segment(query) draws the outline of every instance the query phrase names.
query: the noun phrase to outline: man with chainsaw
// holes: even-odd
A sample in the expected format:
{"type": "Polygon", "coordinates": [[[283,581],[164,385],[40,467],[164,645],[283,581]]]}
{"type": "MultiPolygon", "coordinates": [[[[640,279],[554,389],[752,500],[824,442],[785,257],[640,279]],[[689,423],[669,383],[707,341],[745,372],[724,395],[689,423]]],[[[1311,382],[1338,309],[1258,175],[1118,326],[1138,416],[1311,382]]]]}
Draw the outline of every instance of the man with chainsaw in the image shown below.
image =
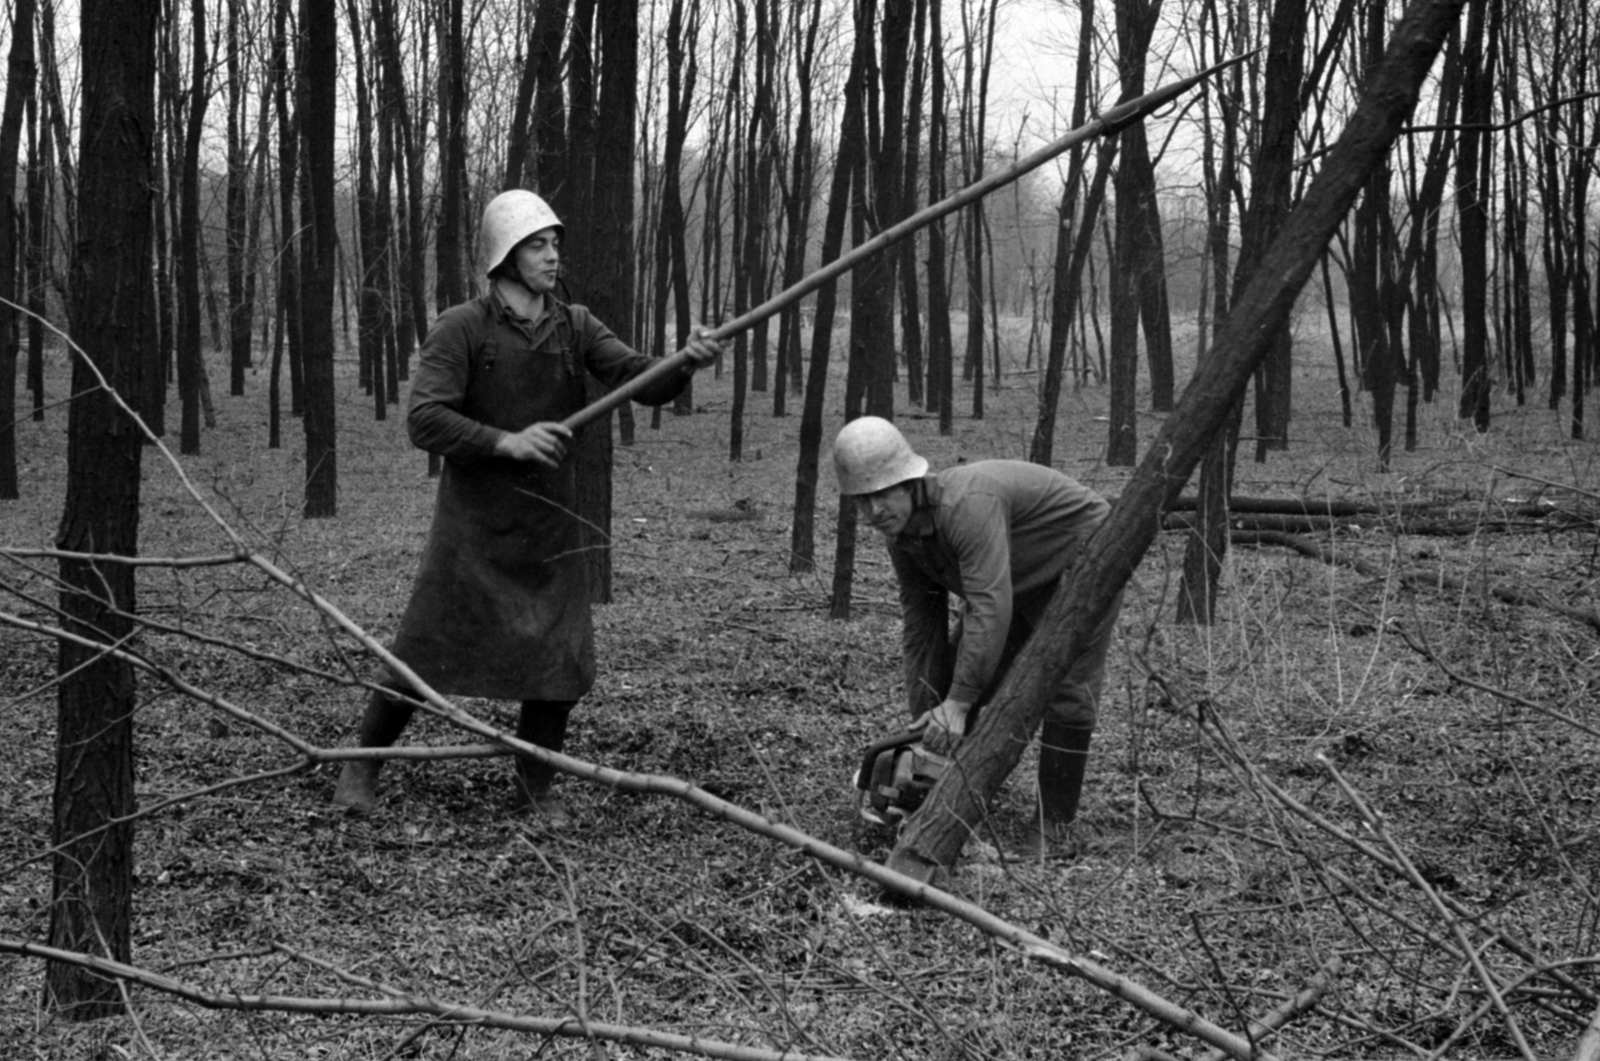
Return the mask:
{"type": "MultiPolygon", "coordinates": [[[[902,614],[904,680],[914,725],[923,724],[922,745],[933,753],[949,753],[996,690],[1057,591],[1061,577],[1109,512],[1109,504],[1093,491],[1058,471],[1029,462],[986,459],[933,473],[892,422],[868,415],[849,422],[835,438],[834,457],[841,493],[854,499],[859,516],[884,536],[898,583],[902,614]],[[949,593],[963,600],[955,636],[950,636],[949,593]]],[[[1038,772],[1039,813],[1029,833],[1028,846],[1040,852],[1070,848],[1117,608],[1113,607],[1072,661],[1041,726],[1038,772]]]]}
{"type": "MultiPolygon", "coordinates": [[[[653,362],[624,343],[583,307],[556,298],[564,226],[543,199],[528,191],[512,190],[495,197],[485,208],[480,229],[488,291],[441,314],[424,341],[408,403],[407,430],[413,445],[444,457],[433,518],[411,597],[391,648],[394,655],[438,693],[522,701],[516,736],[539,747],[562,750],[570,711],[593,684],[595,667],[590,588],[579,531],[576,473],[567,458],[575,436],[561,421],[585,406],[588,374],[612,389],[646,370],[653,362]]],[[[385,668],[360,720],[358,737],[361,747],[387,747],[396,741],[414,714],[415,694],[406,680],[385,668]]],[[[566,823],[566,810],[552,794],[553,768],[518,756],[513,801],[553,826],[566,823]]],[[[346,761],[332,799],[336,805],[362,815],[374,809],[381,759],[346,761]]],[[[693,372],[717,356],[718,344],[697,331],[684,370],[644,390],[635,399],[650,405],[673,400],[693,372]]]]}

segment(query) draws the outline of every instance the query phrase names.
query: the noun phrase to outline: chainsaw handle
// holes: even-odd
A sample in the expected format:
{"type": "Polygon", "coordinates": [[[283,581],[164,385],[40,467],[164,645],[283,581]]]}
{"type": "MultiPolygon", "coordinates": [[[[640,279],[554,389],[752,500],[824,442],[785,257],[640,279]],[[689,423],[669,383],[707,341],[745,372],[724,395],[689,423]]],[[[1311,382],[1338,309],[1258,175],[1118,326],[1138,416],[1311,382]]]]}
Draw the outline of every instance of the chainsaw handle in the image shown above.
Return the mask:
{"type": "Polygon", "coordinates": [[[862,765],[856,775],[855,781],[857,789],[865,791],[870,788],[872,771],[876,759],[882,752],[901,747],[908,747],[918,742],[921,738],[923,730],[921,726],[899,732],[882,739],[867,748],[863,754],[862,765]]]}

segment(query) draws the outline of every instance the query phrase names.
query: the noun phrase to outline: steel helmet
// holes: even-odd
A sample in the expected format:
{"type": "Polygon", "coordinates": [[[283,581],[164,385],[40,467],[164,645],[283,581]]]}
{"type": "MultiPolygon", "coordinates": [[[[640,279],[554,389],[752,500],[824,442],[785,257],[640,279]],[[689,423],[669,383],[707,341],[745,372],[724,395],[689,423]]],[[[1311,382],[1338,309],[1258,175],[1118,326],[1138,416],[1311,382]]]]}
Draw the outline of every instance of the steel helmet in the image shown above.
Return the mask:
{"type": "Polygon", "coordinates": [[[900,431],[890,421],[874,416],[863,416],[851,421],[839,432],[834,444],[834,461],[840,492],[846,495],[868,494],[926,474],[929,462],[914,452],[900,431]]]}
{"type": "Polygon", "coordinates": [[[480,227],[480,240],[484,251],[483,258],[485,276],[492,276],[519,243],[536,233],[554,227],[563,235],[564,227],[550,206],[539,195],[521,189],[502,192],[485,206],[480,227]]]}

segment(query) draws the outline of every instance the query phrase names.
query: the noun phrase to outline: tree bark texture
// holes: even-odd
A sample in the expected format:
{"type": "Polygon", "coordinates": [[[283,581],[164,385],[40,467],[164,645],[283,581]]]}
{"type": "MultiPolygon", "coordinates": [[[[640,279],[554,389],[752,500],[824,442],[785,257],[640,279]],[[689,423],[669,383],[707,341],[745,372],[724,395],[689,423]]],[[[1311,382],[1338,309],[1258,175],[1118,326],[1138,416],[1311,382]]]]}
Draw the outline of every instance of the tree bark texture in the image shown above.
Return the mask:
{"type": "MultiPolygon", "coordinates": [[[[75,248],[72,277],[74,338],[88,360],[75,357],[68,425],[67,491],[57,547],[87,553],[131,555],[137,553],[142,436],[113,403],[90,362],[117,393],[135,397],[152,351],[149,318],[151,308],[150,231],[153,197],[149,180],[153,143],[157,0],[85,0],[81,7],[83,76],[81,220],[90,238],[75,248]]],[[[131,957],[133,826],[124,819],[134,811],[133,732],[135,689],[132,667],[88,645],[63,640],[60,645],[52,867],[51,946],[127,961],[131,957]]],[[[65,559],[60,564],[60,601],[65,629],[92,643],[110,644],[131,634],[135,590],[132,566],[65,559]]],[[[46,967],[46,1003],[73,1018],[90,1019],[122,1011],[119,985],[77,966],[55,963],[46,967]]]]}
{"type": "Polygon", "coordinates": [[[1059,683],[1077,645],[1114,603],[1159,530],[1160,514],[1186,483],[1230,407],[1268,351],[1273,330],[1284,326],[1299,292],[1369,176],[1383,161],[1412,110],[1443,40],[1458,17],[1463,0],[1414,0],[1394,31],[1384,62],[1371,73],[1355,113],[1302,200],[1269,250],[1255,278],[1238,299],[1210,354],[1153,442],[1106,521],[1066,577],[1066,582],[972,733],[958,746],[953,767],[907,824],[889,860],[890,867],[924,879],[954,863],[983,810],[1017,762],[1039,724],[1049,692],[1059,683]]]}
{"type": "Polygon", "coordinates": [[[335,194],[335,143],[336,95],[325,88],[337,79],[338,41],[335,0],[300,0],[300,76],[297,111],[303,153],[301,218],[303,231],[300,285],[304,376],[305,492],[303,512],[306,518],[327,518],[337,515],[337,462],[334,377],[334,304],[338,239],[335,194]]]}
{"type": "Polygon", "coordinates": [[[179,183],[179,222],[177,232],[177,368],[180,403],[180,454],[191,455],[200,453],[201,397],[202,380],[201,279],[199,153],[208,101],[205,0],[191,0],[192,64],[187,103],[187,124],[183,133],[179,183]]]}
{"type": "Polygon", "coordinates": [[[4,111],[0,115],[0,301],[0,384],[0,463],[0,500],[17,499],[19,491],[15,421],[10,412],[16,405],[16,369],[21,337],[17,313],[10,304],[20,303],[18,278],[22,241],[19,237],[19,216],[15,196],[24,112],[33,98],[35,75],[33,44],[34,0],[18,0],[15,10],[8,61],[4,111]]]}
{"type": "MultiPolygon", "coordinates": [[[[813,320],[811,348],[800,427],[790,553],[790,570],[797,573],[815,570],[815,527],[820,457],[823,446],[823,413],[833,328],[837,305],[837,280],[830,280],[817,291],[813,320]]],[[[836,260],[843,248],[845,222],[849,213],[852,174],[857,170],[862,147],[864,122],[861,100],[865,70],[864,64],[853,61],[845,85],[839,144],[841,149],[833,170],[820,250],[823,261],[836,260]]]]}

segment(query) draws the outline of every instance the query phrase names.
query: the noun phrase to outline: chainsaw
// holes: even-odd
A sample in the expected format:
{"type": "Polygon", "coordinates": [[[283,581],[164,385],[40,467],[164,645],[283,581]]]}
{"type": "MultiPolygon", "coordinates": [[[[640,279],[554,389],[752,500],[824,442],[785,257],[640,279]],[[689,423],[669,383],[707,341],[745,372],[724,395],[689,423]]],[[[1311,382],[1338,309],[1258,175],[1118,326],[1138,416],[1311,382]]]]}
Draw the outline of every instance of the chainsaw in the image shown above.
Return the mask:
{"type": "Polygon", "coordinates": [[[855,778],[857,812],[863,820],[879,825],[894,825],[918,810],[935,783],[942,777],[951,762],[950,758],[928,751],[921,742],[926,727],[919,726],[881,739],[867,748],[855,778]]]}

